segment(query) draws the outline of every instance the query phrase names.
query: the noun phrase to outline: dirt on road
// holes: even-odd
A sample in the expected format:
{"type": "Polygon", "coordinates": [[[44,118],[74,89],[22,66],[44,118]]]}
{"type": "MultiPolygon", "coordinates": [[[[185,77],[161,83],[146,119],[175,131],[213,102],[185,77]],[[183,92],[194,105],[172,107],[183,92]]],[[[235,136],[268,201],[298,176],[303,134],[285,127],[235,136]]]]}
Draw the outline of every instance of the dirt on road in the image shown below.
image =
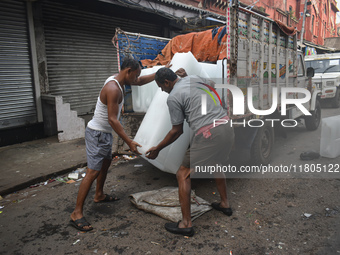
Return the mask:
{"type": "MultiPolygon", "coordinates": [[[[230,204],[234,212],[230,218],[215,210],[209,211],[194,221],[195,235],[189,238],[168,233],[164,228],[165,220],[155,215],[137,209],[129,200],[129,195],[138,192],[158,189],[169,186],[178,186],[175,175],[162,172],[140,157],[132,160],[120,159],[110,167],[105,188],[106,193],[117,195],[120,199],[118,202],[97,204],[93,202],[95,184],[92,188],[86,201],[84,213],[86,218],[94,227],[93,231],[86,233],[80,232],[68,225],[70,214],[73,211],[80,182],[68,184],[60,181],[56,181],[25,189],[3,197],[0,201],[0,254],[109,254],[218,254],[229,255],[276,254],[331,255],[340,254],[340,178],[338,172],[330,178],[313,178],[307,173],[295,177],[283,178],[267,177],[255,178],[249,174],[237,179],[226,179],[230,204]]],[[[340,164],[339,158],[333,159],[321,158],[310,161],[301,161],[299,157],[300,153],[307,150],[318,151],[320,142],[320,129],[307,133],[304,127],[300,126],[288,130],[286,139],[277,136],[271,165],[284,165],[319,164],[323,166],[340,164]]],[[[192,179],[192,188],[198,196],[210,202],[218,201],[219,197],[214,181],[210,179],[192,179]]]]}
{"type": "MultiPolygon", "coordinates": [[[[1,243],[0,254],[205,254],[336,254],[340,252],[339,239],[339,219],[340,211],[339,194],[340,180],[333,179],[227,179],[229,197],[234,213],[230,218],[220,212],[211,210],[193,222],[196,232],[193,237],[187,238],[166,232],[163,226],[167,221],[155,215],[139,210],[130,203],[128,196],[133,193],[177,185],[175,175],[163,173],[141,158],[111,166],[106,185],[106,192],[117,194],[122,200],[113,203],[97,204],[93,203],[94,187],[92,188],[85,205],[85,216],[91,222],[95,229],[87,233],[82,233],[67,225],[75,203],[79,182],[69,184],[56,181],[49,184],[23,190],[5,197],[0,201],[2,206],[1,220],[1,243]],[[134,166],[143,164],[140,168],[134,166]]],[[[213,179],[194,179],[191,184],[197,195],[211,202],[218,201],[218,194],[213,179]]]]}

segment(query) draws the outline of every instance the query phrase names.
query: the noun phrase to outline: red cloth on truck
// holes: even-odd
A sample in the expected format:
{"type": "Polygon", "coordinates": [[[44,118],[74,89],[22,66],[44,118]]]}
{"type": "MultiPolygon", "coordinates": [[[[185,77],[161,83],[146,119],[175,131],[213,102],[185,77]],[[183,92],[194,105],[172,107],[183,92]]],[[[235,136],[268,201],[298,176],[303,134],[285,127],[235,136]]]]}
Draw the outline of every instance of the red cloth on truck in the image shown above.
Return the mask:
{"type": "Polygon", "coordinates": [[[291,36],[295,35],[297,31],[294,27],[289,27],[280,21],[279,20],[275,20],[276,23],[279,27],[286,35],[291,36]]]}
{"type": "MultiPolygon", "coordinates": [[[[183,35],[177,36],[170,40],[168,44],[164,48],[158,56],[153,60],[146,59],[141,61],[143,65],[148,67],[158,65],[165,65],[170,62],[174,54],[178,52],[181,53],[191,51],[192,53],[199,62],[209,61],[210,62],[215,62],[226,57],[226,38],[225,27],[219,27],[217,33],[213,35],[213,30],[213,29],[201,32],[195,32],[183,35]]],[[[215,28],[214,32],[216,32],[215,28]]]]}

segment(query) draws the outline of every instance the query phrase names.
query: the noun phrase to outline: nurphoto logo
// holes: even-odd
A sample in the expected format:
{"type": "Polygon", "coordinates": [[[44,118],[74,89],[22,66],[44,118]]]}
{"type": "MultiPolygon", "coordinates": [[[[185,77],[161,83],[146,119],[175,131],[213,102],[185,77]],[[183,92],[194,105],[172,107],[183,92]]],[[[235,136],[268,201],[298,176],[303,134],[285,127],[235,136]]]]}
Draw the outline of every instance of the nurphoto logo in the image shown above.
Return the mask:
{"type": "MultiPolygon", "coordinates": [[[[294,87],[284,87],[280,88],[280,95],[278,92],[278,88],[274,87],[272,89],[272,104],[269,109],[263,110],[255,109],[253,102],[253,87],[247,87],[247,104],[250,111],[253,115],[267,116],[273,114],[277,108],[279,99],[281,97],[281,115],[284,116],[287,114],[287,105],[294,105],[305,115],[310,116],[311,114],[303,104],[309,102],[311,98],[311,93],[307,89],[294,87]],[[295,94],[300,93],[305,96],[302,98],[286,98],[289,93],[293,93],[295,94]]],[[[214,88],[219,88],[228,90],[231,92],[233,101],[233,115],[245,115],[245,108],[244,95],[242,90],[236,86],[227,84],[216,84],[214,88]]],[[[206,89],[196,87],[206,92],[206,94],[201,94],[201,115],[207,115],[207,94],[211,97],[216,105],[217,105],[216,101],[212,93],[206,89]]],[[[265,121],[271,122],[273,127],[275,121],[280,121],[280,119],[253,119],[248,121],[248,126],[253,127],[259,127],[263,126],[265,121]],[[260,125],[256,124],[254,123],[260,123],[260,125]]],[[[220,119],[216,119],[213,126],[230,123],[231,127],[234,124],[241,124],[246,125],[245,120],[242,122],[233,122],[233,120],[220,119]]],[[[281,121],[281,125],[285,127],[292,127],[297,125],[297,121],[293,119],[285,119],[281,121]],[[290,124],[294,123],[293,126],[290,124]]],[[[216,90],[211,86],[204,83],[200,83],[208,88],[215,94],[222,105],[221,99],[216,90]]]]}

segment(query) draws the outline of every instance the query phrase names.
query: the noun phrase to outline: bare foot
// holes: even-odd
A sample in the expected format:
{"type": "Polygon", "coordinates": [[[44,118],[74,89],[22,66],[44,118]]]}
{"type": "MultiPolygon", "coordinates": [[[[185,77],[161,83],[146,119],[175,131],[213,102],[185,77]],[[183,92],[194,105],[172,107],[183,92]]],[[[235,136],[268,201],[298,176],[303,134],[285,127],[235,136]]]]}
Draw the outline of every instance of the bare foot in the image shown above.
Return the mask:
{"type": "Polygon", "coordinates": [[[119,198],[114,196],[106,195],[108,194],[104,194],[101,196],[95,196],[94,201],[95,203],[106,202],[114,202],[118,200],[119,200],[119,198]]]}
{"type": "Polygon", "coordinates": [[[186,223],[185,223],[182,221],[180,221],[178,225],[179,228],[187,228],[192,227],[192,222],[191,221],[186,223]]]}
{"type": "Polygon", "coordinates": [[[230,206],[229,207],[229,202],[221,202],[220,205],[220,207],[225,208],[229,208],[230,206]]]}

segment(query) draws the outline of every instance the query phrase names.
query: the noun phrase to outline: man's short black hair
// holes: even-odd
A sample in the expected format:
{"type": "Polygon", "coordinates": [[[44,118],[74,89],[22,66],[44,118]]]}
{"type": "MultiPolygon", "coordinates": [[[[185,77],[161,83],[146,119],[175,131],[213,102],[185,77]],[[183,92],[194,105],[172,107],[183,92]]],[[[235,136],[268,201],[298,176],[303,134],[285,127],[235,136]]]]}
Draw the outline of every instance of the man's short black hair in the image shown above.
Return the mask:
{"type": "Polygon", "coordinates": [[[156,72],[155,77],[155,81],[161,84],[164,84],[165,80],[174,81],[178,78],[176,74],[170,69],[165,67],[163,67],[156,72]]]}
{"type": "Polygon", "coordinates": [[[132,71],[134,71],[138,69],[139,68],[141,68],[141,66],[138,60],[136,60],[131,57],[125,57],[121,66],[121,70],[123,70],[127,68],[131,68],[132,71]]]}

